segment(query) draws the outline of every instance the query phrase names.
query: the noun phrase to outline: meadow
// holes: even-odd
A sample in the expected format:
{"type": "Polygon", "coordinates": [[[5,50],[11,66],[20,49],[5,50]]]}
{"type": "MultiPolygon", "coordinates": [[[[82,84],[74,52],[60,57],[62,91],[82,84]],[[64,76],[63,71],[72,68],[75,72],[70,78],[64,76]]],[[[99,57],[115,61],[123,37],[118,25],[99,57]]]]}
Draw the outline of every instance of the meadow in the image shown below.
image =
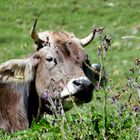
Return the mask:
{"type": "Polygon", "coordinates": [[[61,115],[55,121],[55,125],[52,125],[53,117],[46,114],[37,124],[33,121],[32,127],[27,130],[17,132],[10,134],[0,129],[0,140],[13,140],[17,139],[18,140],[22,139],[26,140],[40,140],[44,139],[51,140],[55,139],[82,140],[88,139],[91,140],[98,140],[107,139],[112,140],[116,139],[121,140],[136,140],[140,139],[140,9],[140,1],[136,0],[67,0],[21,0],[0,0],[0,63],[13,58],[23,58],[29,55],[34,51],[33,42],[30,36],[30,29],[35,18],[39,17],[38,25],[37,26],[38,31],[50,30],[51,31],[62,31],[73,32],[77,37],[81,38],[85,36],[95,27],[104,27],[104,31],[102,36],[97,36],[92,43],[85,48],[87,53],[89,54],[89,58],[92,63],[99,63],[103,62],[105,68],[108,76],[108,83],[104,88],[96,89],[94,92],[93,99],[90,103],[79,106],[76,106],[73,102],[73,109],[65,113],[65,116],[61,115]],[[106,54],[103,51],[103,60],[98,55],[98,49],[101,45],[104,33],[112,37],[111,45],[110,45],[106,54]]]}

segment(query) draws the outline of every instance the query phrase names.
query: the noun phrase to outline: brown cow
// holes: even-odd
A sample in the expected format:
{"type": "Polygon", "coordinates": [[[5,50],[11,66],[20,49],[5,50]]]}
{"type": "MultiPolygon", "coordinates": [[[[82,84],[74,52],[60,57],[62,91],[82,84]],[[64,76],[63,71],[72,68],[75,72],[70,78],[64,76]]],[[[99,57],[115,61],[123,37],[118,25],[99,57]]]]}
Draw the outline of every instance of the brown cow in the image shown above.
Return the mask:
{"type": "Polygon", "coordinates": [[[37,45],[37,51],[33,55],[26,59],[16,59],[10,60],[0,65],[0,127],[9,132],[14,132],[14,131],[27,129],[31,124],[33,116],[37,122],[44,112],[52,113],[50,106],[52,105],[48,99],[52,99],[53,102],[56,99],[61,99],[62,103],[69,98],[70,98],[77,103],[89,102],[92,98],[92,94],[94,87],[91,81],[95,78],[95,74],[89,69],[90,65],[86,54],[83,48],[86,45],[91,42],[94,37],[96,30],[93,31],[90,35],[85,38],[80,40],[73,35],[68,33],[60,32],[43,32],[38,34],[35,30],[36,21],[32,30],[31,35],[37,45]]]}
{"type": "MultiPolygon", "coordinates": [[[[71,34],[63,32],[54,32],[46,31],[38,33],[37,34],[35,27],[36,29],[37,20],[38,19],[36,19],[33,26],[31,30],[31,36],[34,41],[36,45],[36,50],[38,50],[42,48],[43,47],[48,44],[49,45],[50,43],[52,48],[56,48],[57,47],[59,52],[68,53],[66,54],[73,55],[71,56],[75,59],[80,59],[82,55],[83,54],[79,51],[81,50],[91,42],[94,38],[96,33],[101,33],[103,30],[103,28],[95,28],[89,35],[82,39],[77,38],[73,35],[75,34],[71,34]],[[80,53],[79,54],[79,55],[76,54],[80,53]],[[77,57],[80,56],[79,58],[77,57]]],[[[82,64],[82,68],[85,74],[94,84],[99,81],[100,67],[102,67],[98,64],[90,64],[89,59],[88,61],[88,56],[86,53],[85,63],[82,64]]],[[[105,76],[105,71],[103,75],[102,73],[101,83],[99,84],[103,85],[104,81],[105,83],[107,79],[103,76],[105,76]]]]}

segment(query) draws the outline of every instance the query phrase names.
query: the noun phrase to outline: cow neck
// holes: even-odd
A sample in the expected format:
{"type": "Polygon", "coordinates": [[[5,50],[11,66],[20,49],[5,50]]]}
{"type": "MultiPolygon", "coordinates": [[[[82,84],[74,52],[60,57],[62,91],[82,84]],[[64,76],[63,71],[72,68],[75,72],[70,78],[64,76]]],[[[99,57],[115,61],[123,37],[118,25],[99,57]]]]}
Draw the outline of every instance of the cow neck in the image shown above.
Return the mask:
{"type": "Polygon", "coordinates": [[[24,98],[25,102],[24,100],[25,105],[27,105],[27,111],[29,123],[29,127],[31,126],[32,120],[34,117],[36,121],[38,113],[39,105],[39,98],[36,90],[35,83],[35,77],[32,81],[28,82],[25,83],[25,89],[26,89],[24,93],[24,98]],[[27,104],[26,102],[27,100],[27,104]]]}
{"type": "Polygon", "coordinates": [[[23,98],[24,104],[26,111],[28,111],[28,83],[26,81],[24,84],[24,94],[23,98]]]}
{"type": "Polygon", "coordinates": [[[28,92],[27,93],[28,85],[27,85],[27,82],[23,82],[23,83],[22,82],[21,83],[19,82],[19,83],[15,83],[14,86],[16,86],[15,89],[17,88],[19,95],[23,97],[23,103],[26,111],[26,113],[28,109],[28,92]],[[23,94],[22,94],[23,91],[23,94]],[[23,96],[22,95],[23,95],[23,96]]]}

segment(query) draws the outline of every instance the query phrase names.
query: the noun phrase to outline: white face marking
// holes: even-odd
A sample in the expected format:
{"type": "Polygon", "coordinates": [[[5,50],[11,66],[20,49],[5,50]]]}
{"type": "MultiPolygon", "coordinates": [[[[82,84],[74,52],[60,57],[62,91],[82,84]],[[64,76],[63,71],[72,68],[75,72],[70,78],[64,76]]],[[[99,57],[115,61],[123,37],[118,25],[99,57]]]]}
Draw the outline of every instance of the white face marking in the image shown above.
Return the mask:
{"type": "Polygon", "coordinates": [[[61,99],[62,98],[73,95],[75,94],[83,88],[82,83],[82,81],[86,82],[86,80],[88,84],[89,80],[89,79],[85,77],[81,77],[74,79],[70,80],[66,86],[65,88],[64,86],[64,88],[60,94],[61,99]],[[80,81],[81,82],[81,86],[80,84],[78,85],[77,85],[73,83],[75,81],[80,81]]]}

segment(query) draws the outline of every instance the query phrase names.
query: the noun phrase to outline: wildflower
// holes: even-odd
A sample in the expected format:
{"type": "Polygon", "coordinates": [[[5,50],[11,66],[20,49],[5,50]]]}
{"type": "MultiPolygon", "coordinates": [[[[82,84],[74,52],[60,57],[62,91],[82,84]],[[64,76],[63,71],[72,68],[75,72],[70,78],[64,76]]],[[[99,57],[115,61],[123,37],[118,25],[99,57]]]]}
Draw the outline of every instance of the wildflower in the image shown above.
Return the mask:
{"type": "Polygon", "coordinates": [[[99,27],[101,28],[97,28],[93,29],[96,30],[96,33],[101,34],[103,32],[104,28],[105,27],[99,27]]]}
{"type": "Polygon", "coordinates": [[[140,65],[140,58],[137,58],[135,62],[135,65],[138,65],[136,66],[140,65]]]}
{"type": "Polygon", "coordinates": [[[111,87],[107,87],[107,92],[112,92],[112,88],[111,87]]]}
{"type": "Polygon", "coordinates": [[[119,101],[119,97],[122,95],[119,93],[116,95],[111,97],[112,102],[110,103],[115,104],[118,99],[119,101]]]}
{"type": "Polygon", "coordinates": [[[116,98],[117,97],[113,96],[111,98],[111,103],[114,104],[116,103],[116,98]]]}
{"type": "Polygon", "coordinates": [[[111,43],[111,37],[107,35],[108,36],[105,36],[103,41],[103,45],[102,45],[105,51],[106,52],[107,52],[109,47],[111,43]]]}
{"type": "Polygon", "coordinates": [[[138,93],[138,98],[140,98],[140,85],[136,82],[134,82],[134,89],[135,87],[138,93]]]}
{"type": "Polygon", "coordinates": [[[48,92],[46,90],[43,94],[42,99],[48,99],[48,92]]]}
{"type": "Polygon", "coordinates": [[[137,112],[139,111],[138,105],[135,105],[133,108],[134,111],[137,112]]]}
{"type": "Polygon", "coordinates": [[[134,75],[134,68],[133,67],[128,69],[130,70],[128,71],[131,71],[134,75]]]}
{"type": "Polygon", "coordinates": [[[97,92],[100,88],[101,90],[101,86],[99,82],[97,84],[96,82],[95,89],[97,92]]]}
{"type": "Polygon", "coordinates": [[[131,87],[131,78],[127,77],[127,85],[131,87]]]}

